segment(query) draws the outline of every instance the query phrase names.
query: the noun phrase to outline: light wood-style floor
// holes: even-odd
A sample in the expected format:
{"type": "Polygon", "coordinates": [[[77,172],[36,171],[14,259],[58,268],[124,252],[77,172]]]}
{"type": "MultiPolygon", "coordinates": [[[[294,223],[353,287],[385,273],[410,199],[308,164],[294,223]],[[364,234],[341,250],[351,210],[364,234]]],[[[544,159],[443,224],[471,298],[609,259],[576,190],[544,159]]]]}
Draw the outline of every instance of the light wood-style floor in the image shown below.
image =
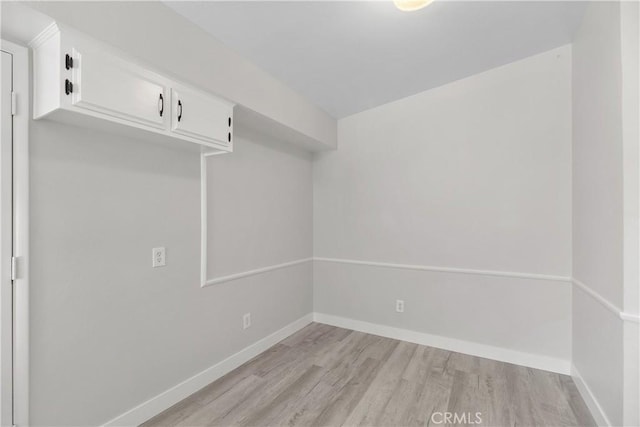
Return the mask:
{"type": "Polygon", "coordinates": [[[474,424],[476,412],[481,412],[482,426],[595,426],[594,422],[570,377],[543,371],[319,324],[313,323],[181,402],[145,423],[145,427],[165,425],[198,426],[330,426],[353,425],[388,426],[440,425],[445,412],[467,415],[466,422],[454,424],[474,424]]]}

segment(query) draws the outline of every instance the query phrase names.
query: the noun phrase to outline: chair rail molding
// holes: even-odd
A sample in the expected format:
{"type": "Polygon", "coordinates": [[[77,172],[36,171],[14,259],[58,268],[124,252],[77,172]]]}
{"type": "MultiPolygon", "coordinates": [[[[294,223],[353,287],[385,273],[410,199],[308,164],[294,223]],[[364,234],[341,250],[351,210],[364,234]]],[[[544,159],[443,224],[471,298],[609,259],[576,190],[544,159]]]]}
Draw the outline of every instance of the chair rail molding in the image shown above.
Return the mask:
{"type": "Polygon", "coordinates": [[[599,303],[611,313],[619,317],[622,321],[626,321],[636,323],[640,323],[640,315],[636,314],[628,313],[609,301],[601,295],[581,281],[575,278],[572,278],[572,283],[574,285],[592,298],[599,303]]]}
{"type": "Polygon", "coordinates": [[[486,270],[451,267],[446,267],[422,265],[404,264],[370,261],[345,259],[321,257],[314,257],[314,261],[348,264],[387,268],[438,272],[479,275],[505,277],[528,279],[552,281],[561,281],[568,282],[572,279],[567,276],[550,275],[533,273],[486,270]]]}
{"type": "Polygon", "coordinates": [[[246,277],[264,273],[285,268],[290,267],[309,262],[313,261],[313,258],[309,257],[279,264],[268,266],[247,271],[233,274],[211,279],[205,281],[202,286],[204,287],[235,280],[246,277]]]}

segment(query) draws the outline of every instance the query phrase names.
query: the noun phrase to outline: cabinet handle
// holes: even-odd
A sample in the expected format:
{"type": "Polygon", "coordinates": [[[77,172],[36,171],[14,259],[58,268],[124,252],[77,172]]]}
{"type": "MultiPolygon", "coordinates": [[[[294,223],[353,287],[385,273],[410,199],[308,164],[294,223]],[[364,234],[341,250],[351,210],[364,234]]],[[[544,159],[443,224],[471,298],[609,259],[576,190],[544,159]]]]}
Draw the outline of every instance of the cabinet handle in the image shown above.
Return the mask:
{"type": "Polygon", "coordinates": [[[73,68],[73,58],[68,54],[66,54],[65,59],[65,68],[68,70],[72,68],[73,68]]]}
{"type": "Polygon", "coordinates": [[[65,79],[65,92],[67,96],[73,92],[73,86],[72,81],[71,83],[69,79],[65,79]]]}
{"type": "Polygon", "coordinates": [[[228,127],[231,127],[232,121],[231,117],[229,117],[228,120],[228,127]]]}
{"type": "Polygon", "coordinates": [[[178,100],[178,114],[177,119],[179,123],[181,120],[183,109],[182,105],[181,100],[178,100]]]}
{"type": "Polygon", "coordinates": [[[163,116],[164,106],[164,100],[162,92],[159,96],[158,106],[160,118],[161,117],[163,116]]]}

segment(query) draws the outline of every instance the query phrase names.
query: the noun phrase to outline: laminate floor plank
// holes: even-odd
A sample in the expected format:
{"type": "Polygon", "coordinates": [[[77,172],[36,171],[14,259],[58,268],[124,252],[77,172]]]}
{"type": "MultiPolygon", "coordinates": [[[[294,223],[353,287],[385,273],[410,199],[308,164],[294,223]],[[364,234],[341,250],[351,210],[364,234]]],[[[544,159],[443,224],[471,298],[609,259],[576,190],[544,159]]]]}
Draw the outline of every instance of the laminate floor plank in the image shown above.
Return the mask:
{"type": "Polygon", "coordinates": [[[305,399],[296,399],[294,406],[291,407],[289,412],[282,412],[278,418],[274,418],[272,426],[308,426],[312,425],[313,421],[317,419],[325,408],[327,402],[334,393],[335,390],[333,386],[323,381],[319,381],[305,397],[305,399]]]}
{"type": "Polygon", "coordinates": [[[291,347],[301,347],[309,345],[321,339],[328,334],[340,328],[335,328],[327,325],[319,324],[311,324],[283,340],[281,344],[291,347]]]}
{"type": "Polygon", "coordinates": [[[248,426],[259,425],[276,425],[274,421],[278,419],[284,414],[291,413],[296,404],[300,400],[305,400],[319,382],[323,372],[321,367],[313,365],[302,375],[288,387],[281,392],[267,405],[253,412],[250,418],[243,423],[248,426]]]}
{"type": "Polygon", "coordinates": [[[346,381],[352,377],[360,365],[369,359],[373,360],[376,367],[384,360],[375,358],[369,357],[370,351],[368,351],[377,341],[371,336],[359,333],[354,335],[353,339],[345,343],[344,347],[340,349],[339,356],[332,358],[328,361],[323,357],[323,365],[326,370],[326,375],[321,379],[337,388],[341,387],[346,381]]]}
{"type": "Polygon", "coordinates": [[[444,413],[447,409],[453,384],[453,376],[443,372],[431,372],[427,374],[422,391],[415,397],[410,410],[404,417],[403,421],[398,425],[407,426],[419,426],[430,425],[431,418],[434,413],[444,413]]]}
{"type": "Polygon", "coordinates": [[[581,397],[577,388],[571,377],[558,375],[558,379],[569,406],[571,409],[576,420],[576,425],[591,425],[593,419],[584,401],[581,397]]]}
{"type": "Polygon", "coordinates": [[[274,402],[279,395],[290,387],[306,374],[308,370],[313,367],[307,361],[302,361],[299,364],[290,366],[290,369],[282,372],[281,376],[265,379],[265,383],[255,389],[253,393],[245,398],[241,403],[222,417],[217,419],[208,425],[231,426],[251,425],[248,423],[252,418],[256,412],[262,411],[274,402]]]}
{"type": "Polygon", "coordinates": [[[355,352],[358,352],[358,349],[363,347],[368,338],[366,334],[359,332],[353,332],[341,341],[332,346],[331,350],[320,354],[311,355],[315,358],[315,363],[319,366],[329,369],[337,364],[342,362],[346,359],[352,359],[355,352]]]}
{"type": "Polygon", "coordinates": [[[543,418],[540,412],[542,408],[535,406],[529,383],[529,370],[525,367],[515,365],[511,365],[506,368],[507,389],[510,397],[509,403],[513,416],[512,421],[513,425],[522,426],[532,426],[543,425],[543,418]]]}
{"type": "Polygon", "coordinates": [[[418,346],[414,344],[406,342],[401,342],[395,346],[394,352],[384,362],[363,397],[346,420],[345,424],[350,426],[357,425],[373,425],[384,410],[386,406],[393,396],[393,394],[402,379],[402,375],[407,368],[418,346]]]}
{"type": "Polygon", "coordinates": [[[496,426],[510,426],[512,418],[505,380],[501,378],[494,378],[490,376],[460,371],[454,373],[447,411],[463,417],[465,421],[458,421],[459,424],[471,424],[481,419],[485,425],[496,426]]]}
{"type": "Polygon", "coordinates": [[[252,375],[243,379],[234,386],[207,405],[202,407],[175,425],[182,426],[212,425],[222,415],[232,410],[248,396],[253,393],[257,386],[265,384],[265,379],[252,375]]]}
{"type": "Polygon", "coordinates": [[[175,426],[188,417],[203,407],[194,394],[142,424],[142,427],[153,426],[175,426]]]}
{"type": "Polygon", "coordinates": [[[405,385],[401,383],[398,390],[394,392],[394,399],[404,402],[404,414],[400,414],[401,410],[395,409],[395,405],[402,405],[403,403],[394,403],[390,401],[382,416],[378,421],[378,425],[389,425],[392,417],[400,417],[391,425],[409,426],[423,425],[433,412],[446,410],[451,385],[452,377],[441,372],[432,373],[438,360],[443,367],[445,358],[441,350],[424,346],[418,346],[409,364],[401,377],[408,382],[407,386],[412,390],[405,390],[405,385]]]}
{"type": "Polygon", "coordinates": [[[419,391],[420,384],[416,381],[409,381],[401,377],[393,391],[390,398],[386,404],[378,413],[375,419],[370,425],[393,426],[406,425],[403,424],[407,414],[412,410],[413,398],[419,391]]]}
{"type": "Polygon", "coordinates": [[[167,426],[347,426],[364,425],[377,427],[443,425],[508,426],[596,426],[571,377],[344,329],[313,323],[143,424],[144,427],[167,426]],[[447,411],[458,415],[458,419],[437,423],[447,411]],[[475,423],[476,411],[482,420],[480,424],[475,423]]]}
{"type": "Polygon", "coordinates": [[[348,382],[335,390],[333,398],[328,401],[324,409],[316,419],[311,424],[315,426],[339,426],[343,424],[346,419],[359,402],[377,373],[377,369],[381,363],[373,359],[369,358],[357,367],[355,372],[348,382]]]}

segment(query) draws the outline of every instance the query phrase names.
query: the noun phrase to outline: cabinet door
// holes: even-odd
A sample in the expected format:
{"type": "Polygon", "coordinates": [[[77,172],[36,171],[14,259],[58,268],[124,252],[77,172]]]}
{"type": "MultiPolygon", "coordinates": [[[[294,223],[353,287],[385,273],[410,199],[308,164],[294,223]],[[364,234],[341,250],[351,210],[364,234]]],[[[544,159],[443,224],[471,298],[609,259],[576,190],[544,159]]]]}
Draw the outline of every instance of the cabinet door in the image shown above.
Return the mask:
{"type": "Polygon", "coordinates": [[[232,140],[232,106],[205,93],[186,88],[172,88],[173,113],[171,130],[175,133],[208,142],[230,144],[232,140]]]}
{"type": "Polygon", "coordinates": [[[160,129],[166,129],[168,121],[170,103],[167,98],[168,92],[164,84],[152,73],[110,55],[98,52],[74,52],[74,62],[73,94],[72,101],[75,106],[98,112],[127,121],[136,123],[160,129]]]}

